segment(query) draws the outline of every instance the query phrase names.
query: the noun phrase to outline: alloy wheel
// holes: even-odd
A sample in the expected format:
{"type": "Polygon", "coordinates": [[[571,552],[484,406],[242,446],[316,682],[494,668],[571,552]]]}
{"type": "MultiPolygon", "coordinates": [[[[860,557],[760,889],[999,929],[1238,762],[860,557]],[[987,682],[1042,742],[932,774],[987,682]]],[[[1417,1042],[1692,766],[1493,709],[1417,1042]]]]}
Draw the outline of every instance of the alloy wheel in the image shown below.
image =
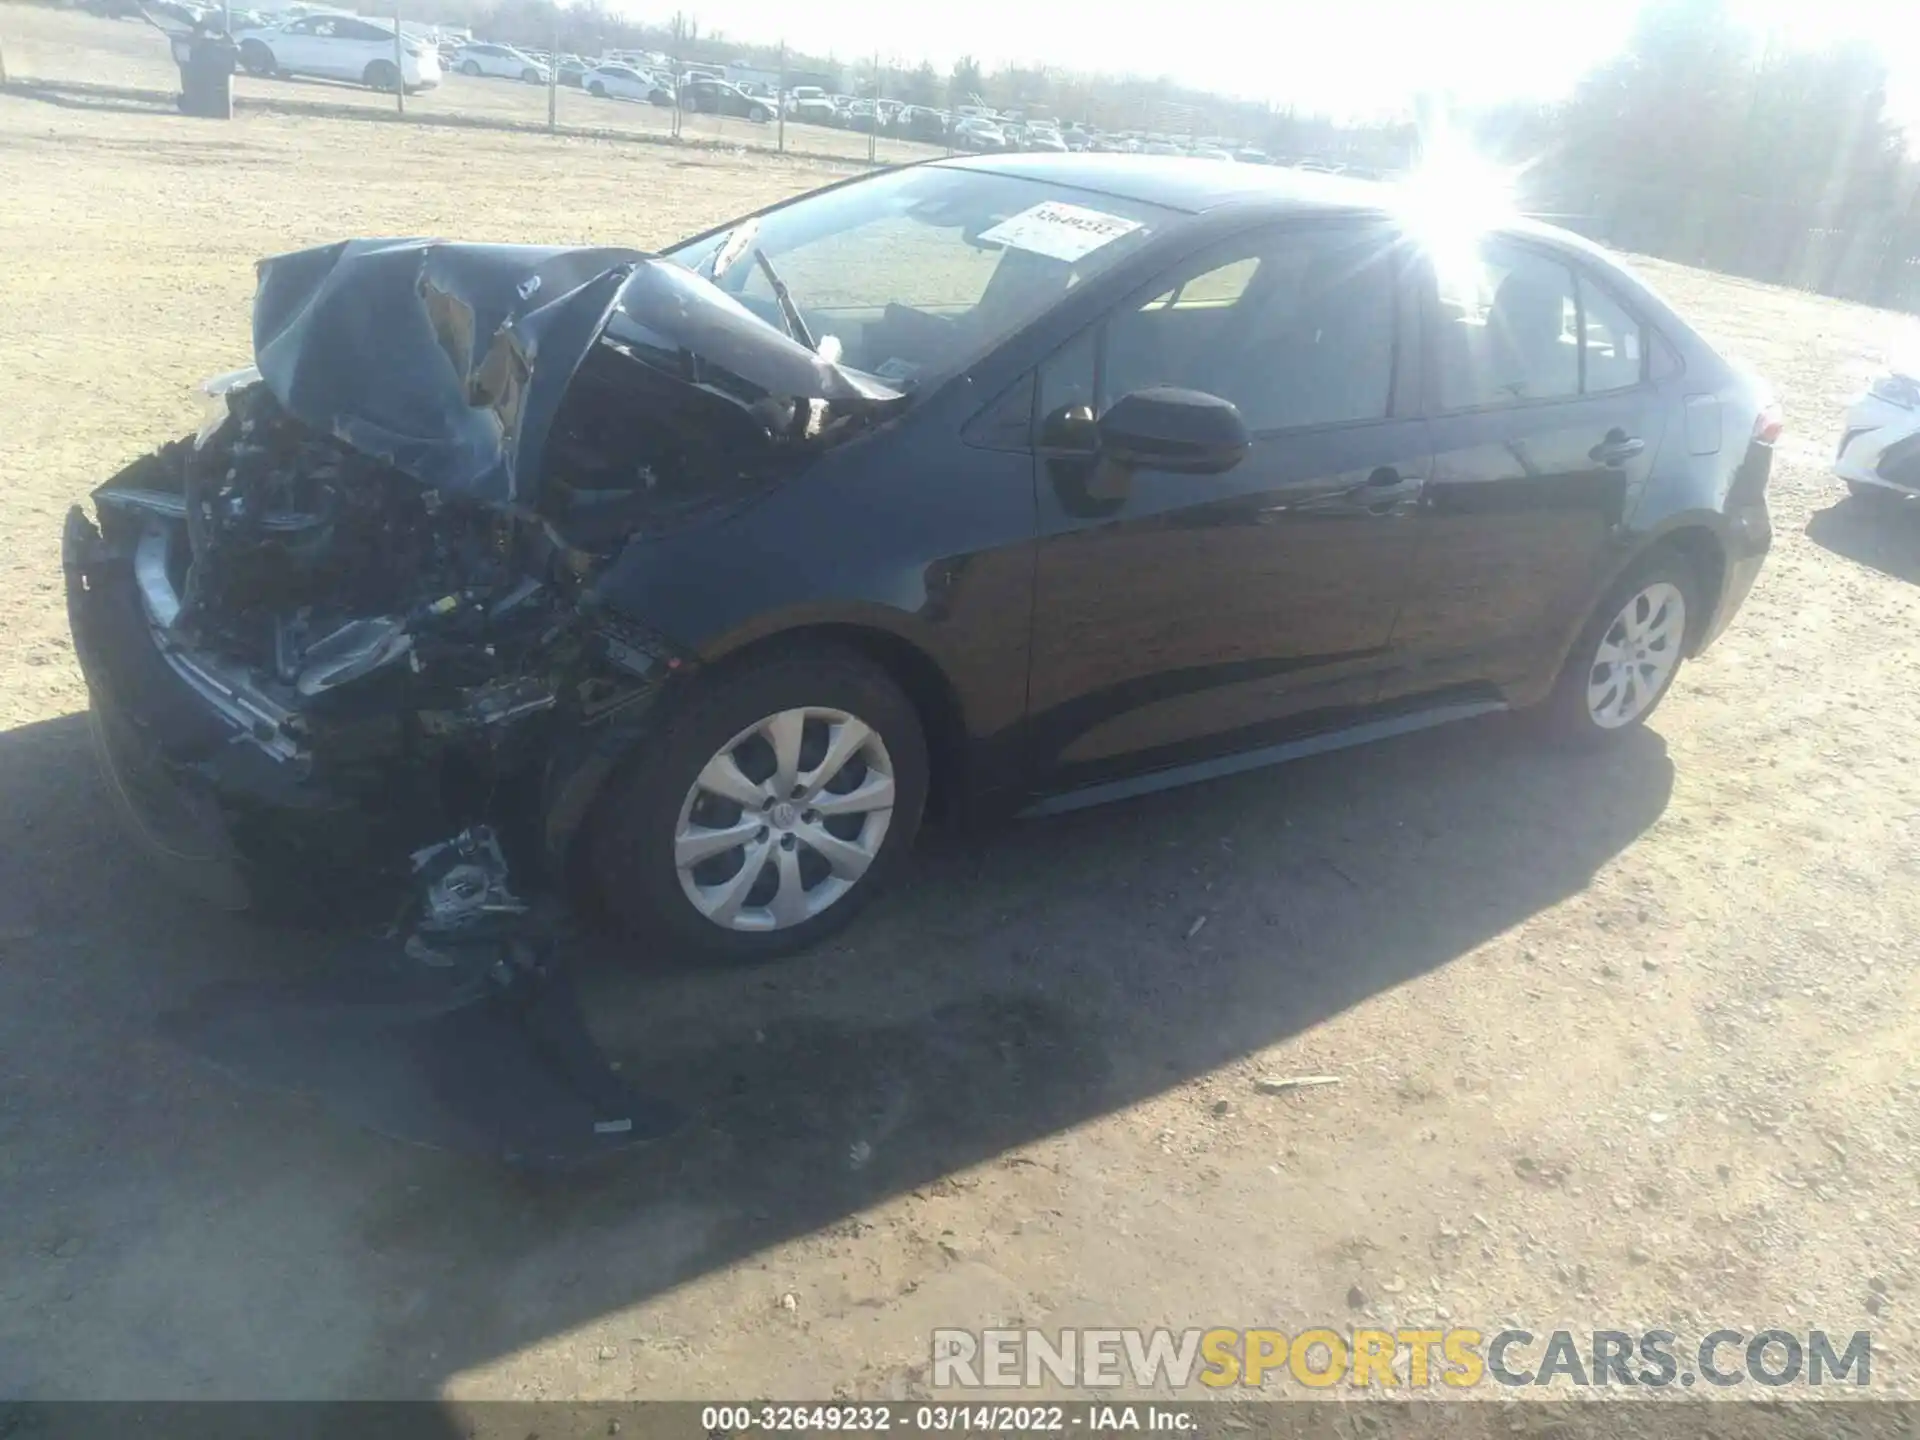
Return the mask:
{"type": "Polygon", "coordinates": [[[1604,632],[1589,669],[1587,689],[1588,712],[1594,723],[1603,729],[1615,729],[1634,722],[1652,706],[1677,667],[1686,631],[1686,601],[1680,587],[1668,581],[1655,581],[1632,595],[1604,632]]]}
{"type": "Polygon", "coordinates": [[[877,860],[891,820],[895,797],[894,765],[879,734],[856,716],[838,709],[812,706],[778,711],[741,731],[704,764],[681,805],[674,841],[674,861],[684,895],[713,924],[737,931],[777,931],[808,921],[847,895],[877,860]]]}

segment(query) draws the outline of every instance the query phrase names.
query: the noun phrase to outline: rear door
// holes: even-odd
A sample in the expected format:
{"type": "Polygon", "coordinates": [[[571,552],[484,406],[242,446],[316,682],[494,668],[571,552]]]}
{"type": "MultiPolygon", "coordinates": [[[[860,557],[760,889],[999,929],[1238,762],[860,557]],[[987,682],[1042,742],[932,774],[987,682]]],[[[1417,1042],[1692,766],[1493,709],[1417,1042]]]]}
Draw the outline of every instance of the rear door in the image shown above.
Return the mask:
{"type": "Polygon", "coordinates": [[[353,58],[362,47],[349,38],[346,32],[355,22],[337,17],[315,17],[308,52],[307,73],[334,78],[359,78],[360,68],[353,67],[353,58]]]}
{"type": "Polygon", "coordinates": [[[272,41],[275,63],[283,72],[312,74],[317,73],[319,43],[314,32],[322,17],[300,19],[284,26],[272,41]]]}
{"type": "Polygon", "coordinates": [[[1412,590],[1392,640],[1396,659],[1383,694],[1419,693],[1480,684],[1506,686],[1533,676],[1580,609],[1590,602],[1612,538],[1644,484],[1662,437],[1665,414],[1650,385],[1648,335],[1639,319],[1577,260],[1553,248],[1492,236],[1467,253],[1433,259],[1426,288],[1430,319],[1429,396],[1435,466],[1423,509],[1412,590]]]}
{"type": "Polygon", "coordinates": [[[1407,581],[1430,450],[1414,384],[1415,301],[1404,248],[1385,225],[1348,223],[1272,228],[1238,238],[1176,268],[1044,364],[1039,382],[1037,484],[1041,529],[1030,698],[1039,785],[1054,790],[1241,750],[1340,722],[1372,699],[1407,581]],[[1199,476],[1140,469],[1118,474],[1093,455],[1093,416],[1124,394],[1159,384],[1203,391],[1234,401],[1253,435],[1250,453],[1225,475],[1199,476]]]}
{"type": "Polygon", "coordinates": [[[393,64],[395,52],[393,33],[359,20],[347,19],[338,22],[337,55],[342,78],[359,80],[364,77],[369,66],[378,60],[393,64]]]}

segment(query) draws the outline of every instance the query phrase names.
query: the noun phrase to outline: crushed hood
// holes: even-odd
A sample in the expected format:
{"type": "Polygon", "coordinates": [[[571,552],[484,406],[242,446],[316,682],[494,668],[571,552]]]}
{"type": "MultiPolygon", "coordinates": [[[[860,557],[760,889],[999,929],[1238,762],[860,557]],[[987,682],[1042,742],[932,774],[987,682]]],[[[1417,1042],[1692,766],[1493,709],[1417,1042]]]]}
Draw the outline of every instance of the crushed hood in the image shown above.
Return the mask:
{"type": "Polygon", "coordinates": [[[429,486],[488,502],[534,504],[547,437],[569,384],[589,350],[603,341],[693,387],[742,400],[741,388],[791,400],[878,403],[899,399],[899,391],[824,359],[769,324],[707,281],[671,261],[621,248],[571,248],[363,239],[298,251],[260,261],[253,319],[255,362],[264,383],[290,415],[429,486]]]}

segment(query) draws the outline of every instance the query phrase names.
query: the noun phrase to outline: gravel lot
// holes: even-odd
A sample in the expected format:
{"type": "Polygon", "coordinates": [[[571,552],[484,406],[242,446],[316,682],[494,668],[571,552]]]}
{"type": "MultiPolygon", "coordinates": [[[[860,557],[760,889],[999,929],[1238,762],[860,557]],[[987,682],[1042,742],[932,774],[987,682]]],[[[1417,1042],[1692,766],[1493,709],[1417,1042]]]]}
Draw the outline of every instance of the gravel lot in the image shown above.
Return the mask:
{"type": "MultiPolygon", "coordinates": [[[[217,126],[100,94],[0,92],[0,374],[0,1011],[0,1396],[810,1397],[915,1393],[936,1324],[1452,1324],[1872,1332],[1874,1387],[1913,1394],[1920,1295],[1919,1078],[1920,754],[1920,516],[1851,502],[1823,474],[1842,403],[1876,358],[1920,329],[1911,319],[1660,264],[1648,268],[1678,306],[1761,367],[1784,395],[1790,426],[1774,485],[1776,552],[1734,630],[1682,679],[1650,731],[1604,759],[1544,755],[1498,719],[969,841],[933,836],[907,883],[836,948],[776,970],[709,975],[584,963],[597,1026],[629,1071],[695,1108],[695,1123],[654,1152],[572,1181],[536,1181],[349,1130],[302,1101],[238,1088],[162,1039],[156,1019],[207,982],[297,970],[315,945],[215,915],[162,887],[120,837],[94,774],[61,601],[57,533],[64,508],[127,458],[194,421],[190,382],[243,361],[253,258],[350,233],[653,243],[838,174],[831,165],[589,139],[380,124],[277,107],[217,126]],[[1268,1096],[1259,1077],[1338,1074],[1341,1085],[1268,1096]]],[[[10,74],[120,76],[135,29],[5,6],[0,23],[10,74]]]]}

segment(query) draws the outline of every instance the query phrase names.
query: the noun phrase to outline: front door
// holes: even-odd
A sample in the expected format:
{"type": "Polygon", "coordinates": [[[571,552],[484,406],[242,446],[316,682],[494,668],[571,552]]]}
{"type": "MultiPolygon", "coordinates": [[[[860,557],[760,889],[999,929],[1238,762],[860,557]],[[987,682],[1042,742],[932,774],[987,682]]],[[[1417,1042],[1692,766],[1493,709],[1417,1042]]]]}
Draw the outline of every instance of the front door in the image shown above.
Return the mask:
{"type": "Polygon", "coordinates": [[[1040,534],[1030,700],[1036,787],[1047,792],[1244,749],[1345,720],[1372,699],[1413,556],[1418,504],[1430,467],[1430,445],[1410,384],[1416,322],[1405,254],[1388,229],[1350,223],[1278,227],[1241,237],[1179,267],[1052,357],[1040,371],[1036,476],[1040,534]],[[1204,477],[1137,468],[1120,474],[1093,455],[1093,416],[1124,394],[1159,384],[1203,391],[1234,401],[1254,438],[1249,454],[1228,473],[1204,477]]]}

